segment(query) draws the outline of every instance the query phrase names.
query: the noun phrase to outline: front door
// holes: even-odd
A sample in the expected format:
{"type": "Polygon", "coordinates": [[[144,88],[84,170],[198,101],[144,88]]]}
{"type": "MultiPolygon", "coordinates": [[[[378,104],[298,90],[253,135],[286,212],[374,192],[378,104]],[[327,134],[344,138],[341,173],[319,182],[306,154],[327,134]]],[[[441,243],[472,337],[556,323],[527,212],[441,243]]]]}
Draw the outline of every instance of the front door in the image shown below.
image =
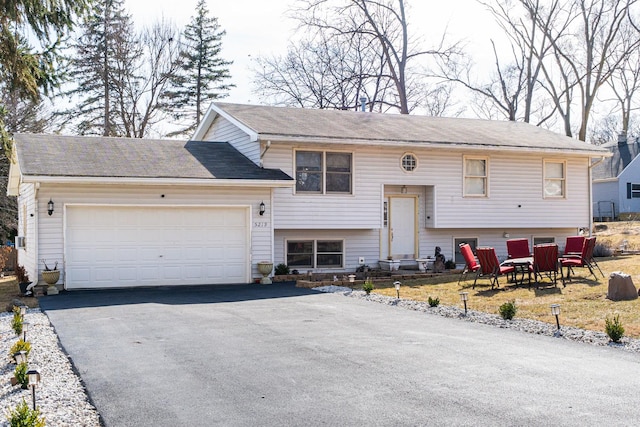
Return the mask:
{"type": "Polygon", "coordinates": [[[388,244],[382,246],[388,248],[388,252],[387,256],[391,256],[395,259],[415,259],[417,255],[416,246],[416,232],[417,228],[416,219],[416,197],[412,196],[391,196],[389,199],[389,217],[387,239],[388,244]]]}

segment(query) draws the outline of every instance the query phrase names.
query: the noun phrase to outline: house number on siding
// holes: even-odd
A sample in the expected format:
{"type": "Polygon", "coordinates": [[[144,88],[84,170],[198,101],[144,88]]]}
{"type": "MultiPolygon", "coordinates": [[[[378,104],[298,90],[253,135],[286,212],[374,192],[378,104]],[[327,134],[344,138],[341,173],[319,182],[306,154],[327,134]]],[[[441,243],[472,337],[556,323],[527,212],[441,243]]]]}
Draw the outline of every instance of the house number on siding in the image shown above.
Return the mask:
{"type": "Polygon", "coordinates": [[[254,228],[267,228],[268,224],[267,222],[254,222],[254,228]]]}

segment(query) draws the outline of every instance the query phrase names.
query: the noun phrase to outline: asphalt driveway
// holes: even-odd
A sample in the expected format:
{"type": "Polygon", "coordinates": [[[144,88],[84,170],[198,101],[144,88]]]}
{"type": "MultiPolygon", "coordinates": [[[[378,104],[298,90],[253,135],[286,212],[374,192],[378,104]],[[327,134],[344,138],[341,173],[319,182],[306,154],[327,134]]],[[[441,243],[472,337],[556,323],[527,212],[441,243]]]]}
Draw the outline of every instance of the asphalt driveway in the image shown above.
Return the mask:
{"type": "Polygon", "coordinates": [[[596,347],[555,338],[536,336],[334,295],[299,289],[290,284],[268,285],[216,286],[90,291],[76,291],[40,299],[41,306],[51,320],[64,347],[72,359],[107,426],[283,426],[518,425],[639,425],[640,419],[637,398],[640,382],[640,356],[616,349],[596,347]]]}

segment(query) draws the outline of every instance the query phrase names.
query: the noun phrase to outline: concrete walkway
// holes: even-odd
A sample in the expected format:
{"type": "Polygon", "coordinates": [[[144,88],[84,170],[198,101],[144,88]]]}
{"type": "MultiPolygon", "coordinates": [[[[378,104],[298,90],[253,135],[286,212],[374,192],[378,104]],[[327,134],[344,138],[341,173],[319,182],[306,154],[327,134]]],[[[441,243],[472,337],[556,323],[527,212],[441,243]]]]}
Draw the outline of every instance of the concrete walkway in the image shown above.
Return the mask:
{"type": "Polygon", "coordinates": [[[640,357],[635,354],[475,324],[335,295],[294,288],[290,283],[277,285],[217,286],[91,291],[77,291],[41,298],[41,306],[51,320],[65,349],[70,355],[107,426],[358,426],[441,425],[490,426],[557,425],[594,426],[639,425],[640,411],[636,401],[640,383],[640,357]]]}

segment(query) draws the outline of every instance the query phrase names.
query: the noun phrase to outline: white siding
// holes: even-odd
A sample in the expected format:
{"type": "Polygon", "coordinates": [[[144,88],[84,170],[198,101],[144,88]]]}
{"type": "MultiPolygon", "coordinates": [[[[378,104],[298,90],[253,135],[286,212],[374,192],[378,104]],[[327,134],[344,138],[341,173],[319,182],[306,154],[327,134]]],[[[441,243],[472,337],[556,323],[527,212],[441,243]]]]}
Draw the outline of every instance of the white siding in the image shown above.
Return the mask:
{"type": "MultiPolygon", "coordinates": [[[[38,215],[38,209],[35,198],[35,186],[32,184],[21,184],[19,189],[20,193],[17,201],[19,214],[18,215],[19,222],[18,229],[18,236],[25,236],[26,245],[25,249],[18,249],[18,263],[23,266],[28,274],[31,281],[36,282],[38,279],[38,243],[36,230],[38,215]]],[[[44,212],[46,216],[46,205],[44,212]]]]}
{"type": "MultiPolygon", "coordinates": [[[[580,227],[589,225],[589,184],[586,158],[555,158],[567,161],[567,197],[557,199],[543,198],[543,160],[550,158],[537,154],[489,154],[489,197],[481,198],[463,197],[463,151],[412,150],[419,159],[419,167],[412,173],[404,173],[400,167],[400,157],[407,151],[403,148],[359,147],[353,150],[353,195],[316,195],[296,194],[292,189],[275,189],[276,216],[275,229],[355,229],[381,228],[381,207],[385,190],[391,185],[423,186],[420,203],[421,208],[431,210],[430,214],[422,217],[420,224],[441,228],[478,227],[482,228],[505,227],[580,227]]],[[[273,144],[264,158],[265,167],[278,168],[294,177],[294,146],[273,144]]],[[[305,149],[336,150],[335,146],[314,145],[305,149]]],[[[342,145],[341,150],[350,148],[342,145]]]]}
{"type": "MultiPolygon", "coordinates": [[[[252,277],[261,277],[257,270],[257,262],[263,260],[272,260],[271,189],[253,188],[217,188],[173,187],[104,186],[43,186],[38,192],[39,230],[38,255],[39,259],[46,259],[48,264],[59,262],[64,278],[64,236],[63,225],[64,205],[70,204],[124,205],[135,206],[247,206],[251,207],[251,235],[252,277]],[[50,198],[55,202],[55,211],[51,217],[47,215],[47,203],[50,198]],[[264,216],[258,215],[260,201],[264,201],[267,206],[264,216]]],[[[43,270],[43,263],[38,263],[38,269],[43,270]]]]}
{"type": "Polygon", "coordinates": [[[260,161],[260,144],[256,141],[251,141],[247,134],[224,118],[218,115],[204,136],[204,141],[218,141],[227,142],[252,161],[258,165],[260,161]]]}
{"type": "MultiPolygon", "coordinates": [[[[285,255],[286,251],[285,245],[287,240],[321,239],[338,240],[344,239],[344,262],[345,268],[336,270],[326,269],[316,269],[313,271],[322,272],[332,272],[353,271],[359,266],[358,261],[359,257],[365,257],[365,263],[371,267],[377,266],[379,255],[378,243],[379,241],[379,235],[378,230],[277,230],[275,233],[275,244],[274,248],[275,264],[286,263],[285,255]]],[[[305,271],[300,271],[300,273],[305,273],[305,271]]]]}

